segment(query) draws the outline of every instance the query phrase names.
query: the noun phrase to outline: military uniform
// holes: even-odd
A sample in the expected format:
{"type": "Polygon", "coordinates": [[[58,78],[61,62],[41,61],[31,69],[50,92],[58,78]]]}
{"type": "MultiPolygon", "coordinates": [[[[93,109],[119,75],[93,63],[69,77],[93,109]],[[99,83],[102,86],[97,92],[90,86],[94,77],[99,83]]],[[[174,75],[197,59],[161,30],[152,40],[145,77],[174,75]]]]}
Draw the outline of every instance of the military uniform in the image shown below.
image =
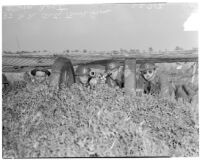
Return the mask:
{"type": "Polygon", "coordinates": [[[33,77],[34,77],[33,82],[37,84],[46,84],[47,82],[46,83],[46,78],[50,76],[52,74],[46,69],[41,68],[37,68],[35,69],[34,69],[30,72],[33,77]]]}
{"type": "Polygon", "coordinates": [[[170,84],[167,78],[168,77],[161,73],[156,73],[156,75],[154,79],[152,80],[154,81],[148,82],[150,81],[145,81],[145,87],[144,85],[145,90],[144,90],[145,92],[150,94],[153,95],[159,95],[163,97],[169,97],[170,95],[170,84]]]}
{"type": "Polygon", "coordinates": [[[111,87],[117,87],[118,85],[119,88],[123,88],[124,87],[124,83],[118,79],[114,80],[110,77],[108,77],[107,76],[106,81],[105,83],[109,85],[111,87]]]}
{"type": "Polygon", "coordinates": [[[106,67],[106,71],[108,74],[108,76],[106,78],[106,83],[111,87],[115,87],[119,86],[117,87],[122,88],[124,87],[124,79],[123,75],[119,70],[120,64],[116,62],[111,62],[107,64],[106,67]],[[112,76],[113,72],[113,71],[117,72],[119,72],[115,74],[117,74],[114,79],[112,76]]]}
{"type": "Polygon", "coordinates": [[[194,102],[194,98],[195,99],[198,92],[198,88],[196,88],[189,83],[190,84],[185,85],[187,84],[175,85],[175,97],[177,101],[179,98],[180,98],[190,103],[192,103],[193,100],[194,102]]]}
{"type": "Polygon", "coordinates": [[[143,78],[143,85],[144,93],[154,95],[158,95],[164,97],[170,97],[172,93],[170,89],[170,83],[167,76],[157,71],[156,70],[156,66],[153,64],[143,64],[145,65],[141,65],[140,69],[141,73],[143,73],[145,71],[151,70],[153,73],[152,72],[152,77],[149,78],[150,80],[145,79],[145,76],[142,74],[140,76],[140,78],[143,78]]]}

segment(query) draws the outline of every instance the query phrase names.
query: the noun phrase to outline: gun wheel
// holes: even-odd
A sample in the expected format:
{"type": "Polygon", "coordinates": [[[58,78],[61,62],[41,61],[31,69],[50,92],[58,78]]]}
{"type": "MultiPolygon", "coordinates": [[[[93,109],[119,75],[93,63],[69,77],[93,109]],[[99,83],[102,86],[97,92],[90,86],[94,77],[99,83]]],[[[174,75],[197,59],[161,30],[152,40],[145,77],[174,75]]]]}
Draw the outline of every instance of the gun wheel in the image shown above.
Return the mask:
{"type": "Polygon", "coordinates": [[[60,88],[63,85],[69,87],[74,83],[75,83],[75,74],[72,63],[71,62],[69,59],[62,57],[60,57],[56,59],[52,67],[52,72],[50,78],[50,87],[60,88]]]}

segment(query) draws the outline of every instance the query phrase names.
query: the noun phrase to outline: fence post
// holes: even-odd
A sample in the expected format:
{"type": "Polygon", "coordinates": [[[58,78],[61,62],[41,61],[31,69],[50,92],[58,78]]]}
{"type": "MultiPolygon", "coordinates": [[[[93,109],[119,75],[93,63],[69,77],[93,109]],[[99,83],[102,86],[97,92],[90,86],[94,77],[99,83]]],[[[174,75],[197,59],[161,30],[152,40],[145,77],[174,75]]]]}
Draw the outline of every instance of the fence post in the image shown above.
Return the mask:
{"type": "Polygon", "coordinates": [[[128,59],[126,60],[125,61],[125,92],[128,94],[132,94],[136,95],[136,59],[128,59]]]}

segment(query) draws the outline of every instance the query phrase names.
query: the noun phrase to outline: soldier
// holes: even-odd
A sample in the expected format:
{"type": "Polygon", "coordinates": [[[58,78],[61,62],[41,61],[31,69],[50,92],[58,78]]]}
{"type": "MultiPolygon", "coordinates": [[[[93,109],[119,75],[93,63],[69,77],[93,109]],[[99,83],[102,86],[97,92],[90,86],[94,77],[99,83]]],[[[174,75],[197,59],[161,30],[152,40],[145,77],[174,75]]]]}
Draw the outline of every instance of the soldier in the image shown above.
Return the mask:
{"type": "Polygon", "coordinates": [[[189,83],[188,84],[184,84],[174,85],[175,99],[177,100],[181,99],[190,103],[194,103],[195,100],[196,102],[196,97],[198,92],[198,88],[197,88],[191,85],[193,84],[189,83]]]}
{"type": "Polygon", "coordinates": [[[46,81],[47,77],[49,77],[51,73],[46,69],[41,69],[43,68],[39,69],[41,68],[35,68],[37,69],[33,69],[31,72],[31,74],[34,78],[33,81],[37,83],[44,83],[46,81]]]}
{"type": "Polygon", "coordinates": [[[91,78],[90,75],[90,73],[91,69],[86,65],[79,65],[76,70],[76,74],[77,78],[76,76],[76,81],[78,84],[82,84],[83,86],[87,87],[89,86],[89,82],[91,78]]]}
{"type": "Polygon", "coordinates": [[[124,77],[123,72],[120,67],[120,64],[116,62],[109,62],[106,66],[106,71],[108,75],[106,79],[106,82],[109,86],[114,87],[118,86],[120,88],[124,87],[124,80],[123,82],[124,77]]]}
{"type": "Polygon", "coordinates": [[[158,72],[156,65],[153,63],[152,63],[141,64],[140,69],[141,77],[144,82],[143,89],[144,87],[144,93],[149,94],[155,95],[159,95],[163,97],[169,97],[173,94],[172,93],[170,89],[170,84],[167,77],[163,74],[158,72]]]}

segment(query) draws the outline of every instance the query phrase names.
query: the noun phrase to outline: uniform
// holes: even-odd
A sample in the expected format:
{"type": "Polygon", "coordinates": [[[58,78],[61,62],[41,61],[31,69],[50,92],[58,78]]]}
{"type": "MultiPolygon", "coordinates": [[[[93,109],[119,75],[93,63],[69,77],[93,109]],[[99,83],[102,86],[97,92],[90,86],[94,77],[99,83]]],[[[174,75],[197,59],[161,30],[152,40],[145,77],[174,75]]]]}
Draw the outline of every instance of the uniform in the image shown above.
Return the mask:
{"type": "Polygon", "coordinates": [[[107,77],[106,80],[106,82],[105,83],[109,85],[111,87],[117,87],[118,85],[119,88],[123,88],[124,86],[124,84],[121,80],[117,79],[113,80],[111,77],[107,77]]]}
{"type": "Polygon", "coordinates": [[[187,84],[175,85],[175,96],[176,100],[180,99],[180,98],[185,100],[190,103],[192,103],[196,97],[198,90],[198,88],[194,88],[189,82],[189,84],[185,85],[187,84]]]}
{"type": "Polygon", "coordinates": [[[122,88],[124,87],[124,79],[123,75],[124,76],[121,70],[120,69],[120,64],[116,62],[111,62],[107,64],[106,67],[106,71],[108,75],[106,79],[106,83],[111,87],[115,87],[119,86],[117,87],[122,88]]]}
{"type": "Polygon", "coordinates": [[[40,84],[45,83],[46,83],[46,78],[50,76],[52,74],[46,69],[41,68],[38,68],[34,69],[30,72],[31,74],[34,78],[34,82],[37,83],[42,83],[40,84]]]}
{"type": "Polygon", "coordinates": [[[172,93],[171,89],[170,88],[170,83],[167,76],[161,73],[156,70],[157,67],[153,64],[149,63],[145,64],[142,64],[140,67],[140,71],[141,73],[140,78],[144,78],[143,79],[144,84],[143,85],[144,93],[148,94],[157,95],[164,97],[170,97],[172,93]],[[148,76],[145,75],[149,73],[147,72],[150,72],[148,76]]]}

